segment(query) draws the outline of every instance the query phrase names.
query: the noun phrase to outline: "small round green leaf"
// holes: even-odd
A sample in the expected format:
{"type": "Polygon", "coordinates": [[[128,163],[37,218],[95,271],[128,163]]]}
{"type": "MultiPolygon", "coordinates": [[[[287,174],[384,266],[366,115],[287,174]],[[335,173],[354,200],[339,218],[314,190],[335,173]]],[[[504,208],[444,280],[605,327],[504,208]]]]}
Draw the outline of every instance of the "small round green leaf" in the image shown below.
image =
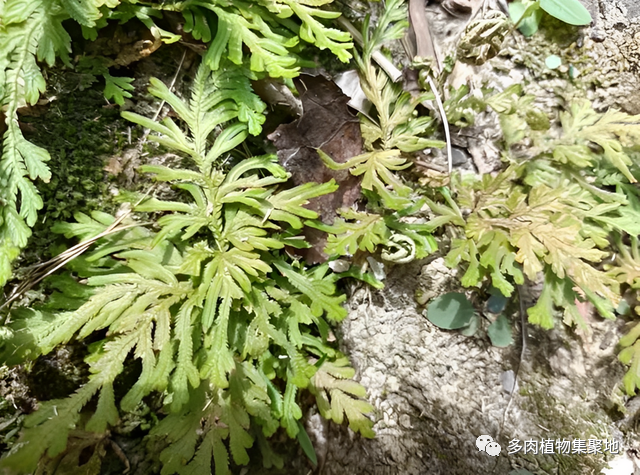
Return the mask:
{"type": "Polygon", "coordinates": [[[503,311],[507,304],[510,299],[506,297],[499,292],[494,292],[489,298],[487,302],[487,311],[494,314],[499,314],[503,311]]]}
{"type": "Polygon", "coordinates": [[[552,69],[557,69],[562,63],[562,61],[560,57],[552,54],[548,56],[545,60],[545,64],[547,68],[552,69]]]}
{"type": "Polygon", "coordinates": [[[540,7],[550,15],[568,24],[578,26],[591,24],[592,19],[588,10],[581,4],[579,0],[540,0],[540,7]]]}
{"type": "Polygon", "coordinates": [[[620,315],[628,315],[630,314],[631,308],[629,304],[626,300],[622,299],[619,304],[616,310],[616,312],[620,315]]]}
{"type": "Polygon", "coordinates": [[[521,20],[526,10],[526,6],[520,1],[517,1],[509,3],[508,8],[509,15],[513,23],[516,24],[521,20]]]}
{"type": "Polygon", "coordinates": [[[487,329],[487,333],[493,346],[500,347],[506,347],[513,343],[511,326],[507,318],[501,314],[497,318],[487,329]]]}
{"type": "Polygon", "coordinates": [[[427,319],[437,326],[444,329],[458,329],[468,325],[474,313],[474,309],[472,303],[461,293],[452,292],[443,295],[432,301],[427,308],[427,319]]]}

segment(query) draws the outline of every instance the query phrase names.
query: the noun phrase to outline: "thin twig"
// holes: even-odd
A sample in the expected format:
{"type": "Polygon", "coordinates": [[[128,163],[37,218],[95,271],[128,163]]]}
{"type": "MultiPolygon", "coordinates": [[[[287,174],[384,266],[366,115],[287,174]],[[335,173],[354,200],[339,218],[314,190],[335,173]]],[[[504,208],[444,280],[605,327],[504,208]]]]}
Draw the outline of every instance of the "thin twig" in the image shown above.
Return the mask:
{"type": "Polygon", "coordinates": [[[119,444],[116,443],[113,439],[109,438],[108,440],[110,444],[112,449],[115,453],[118,458],[124,463],[125,467],[123,474],[128,474],[131,468],[130,462],[128,458],[122,449],[119,444]]]}
{"type": "Polygon", "coordinates": [[[445,133],[448,164],[448,173],[451,174],[453,165],[451,143],[451,139],[449,125],[444,108],[441,98],[438,92],[433,80],[430,74],[427,78],[428,83],[431,89],[434,94],[436,102],[443,125],[445,133]]]}
{"type": "MultiPolygon", "coordinates": [[[[152,224],[151,222],[135,223],[119,226],[133,211],[129,209],[121,215],[102,232],[73,246],[46,262],[35,266],[33,270],[18,287],[16,287],[9,297],[0,307],[0,311],[22,296],[29,290],[44,279],[69,263],[69,262],[82,254],[100,239],[109,235],[131,228],[152,224]]],[[[138,201],[133,207],[137,206],[147,197],[154,187],[152,186],[138,201]]],[[[0,324],[4,324],[8,315],[4,315],[0,324]]]]}
{"type": "Polygon", "coordinates": [[[420,58],[426,58],[430,57],[434,59],[434,69],[438,75],[442,70],[442,63],[435,48],[425,9],[425,2],[422,0],[409,0],[409,12],[410,28],[414,34],[416,56],[420,58]]]}
{"type": "MultiPolygon", "coordinates": [[[[0,311],[19,298],[41,281],[82,254],[98,240],[103,237],[134,227],[145,225],[151,223],[138,223],[122,226],[117,226],[130,212],[124,214],[104,231],[98,235],[82,242],[65,251],[57,256],[39,266],[43,270],[36,271],[29,275],[25,281],[14,290],[9,298],[0,306],[0,311]]],[[[7,317],[6,316],[2,320],[3,325],[7,317]]]]}
{"type": "MultiPolygon", "coordinates": [[[[433,68],[437,74],[441,71],[441,65],[434,45],[424,7],[424,3],[420,0],[410,0],[410,8],[409,12],[410,28],[413,29],[416,43],[415,48],[411,48],[411,50],[416,52],[416,56],[422,60],[429,57],[433,58],[433,68]]],[[[434,82],[431,75],[428,75],[427,81],[434,95],[445,133],[448,168],[448,173],[451,174],[453,165],[450,130],[449,125],[440,95],[434,82]]],[[[405,41],[405,52],[411,56],[410,48],[405,41]]]]}
{"type": "MultiPolygon", "coordinates": [[[[175,74],[174,75],[169,87],[169,91],[172,91],[174,87],[177,80],[177,78],[181,70],[186,54],[186,50],[187,49],[183,50],[183,54],[175,74]]],[[[153,118],[154,121],[156,121],[160,115],[161,111],[165,104],[165,101],[163,100],[160,105],[153,118]]]]}

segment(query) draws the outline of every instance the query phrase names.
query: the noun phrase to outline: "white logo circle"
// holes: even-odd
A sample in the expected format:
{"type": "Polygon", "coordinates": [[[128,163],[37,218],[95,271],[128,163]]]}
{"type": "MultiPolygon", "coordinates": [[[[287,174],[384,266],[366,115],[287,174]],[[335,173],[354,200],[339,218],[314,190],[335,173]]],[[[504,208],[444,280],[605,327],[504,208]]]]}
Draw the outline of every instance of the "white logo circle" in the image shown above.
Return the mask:
{"type": "Polygon", "coordinates": [[[488,455],[493,456],[497,456],[500,454],[501,450],[501,446],[496,442],[489,442],[485,447],[485,451],[488,455]]]}
{"type": "Polygon", "coordinates": [[[493,442],[493,438],[491,436],[487,435],[482,435],[478,437],[476,441],[476,445],[479,450],[480,451],[484,451],[486,446],[491,442],[493,442]]]}

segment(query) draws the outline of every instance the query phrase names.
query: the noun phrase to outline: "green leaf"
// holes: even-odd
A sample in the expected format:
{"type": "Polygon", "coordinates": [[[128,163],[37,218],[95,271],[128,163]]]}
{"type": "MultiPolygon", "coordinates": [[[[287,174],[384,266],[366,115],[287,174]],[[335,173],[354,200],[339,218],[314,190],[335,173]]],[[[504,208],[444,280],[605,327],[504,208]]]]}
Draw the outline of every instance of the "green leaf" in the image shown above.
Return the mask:
{"type": "Polygon", "coordinates": [[[523,18],[528,6],[531,5],[527,5],[521,1],[514,1],[508,4],[509,15],[512,22],[517,25],[523,18]]]}
{"type": "Polygon", "coordinates": [[[640,336],[640,323],[638,323],[626,334],[622,337],[620,339],[619,343],[621,347],[626,347],[630,346],[636,342],[640,336]]]}
{"type": "Polygon", "coordinates": [[[115,405],[113,387],[111,384],[107,384],[102,387],[95,412],[89,421],[86,426],[86,430],[101,433],[105,432],[110,425],[113,426],[119,421],[119,415],[115,405]]]}
{"type": "Polygon", "coordinates": [[[350,35],[346,32],[338,29],[330,28],[326,27],[314,17],[333,20],[340,16],[340,12],[334,12],[313,7],[325,5],[331,2],[325,0],[300,2],[295,0],[283,0],[300,19],[302,23],[299,34],[301,39],[310,43],[314,44],[321,49],[328,49],[339,59],[343,62],[348,62],[352,56],[349,51],[353,46],[350,35]]]}
{"type": "Polygon", "coordinates": [[[591,24],[592,19],[588,10],[581,4],[579,0],[539,0],[540,7],[549,14],[568,24],[578,26],[591,24]]]}
{"type": "Polygon", "coordinates": [[[558,56],[553,54],[548,56],[545,59],[545,63],[546,67],[552,70],[556,69],[561,66],[562,62],[562,59],[558,56]]]}
{"type": "Polygon", "coordinates": [[[131,98],[132,96],[129,91],[133,91],[134,87],[131,83],[133,82],[134,78],[118,77],[114,77],[109,74],[104,74],[106,84],[105,85],[104,94],[106,99],[112,99],[120,106],[124,105],[125,98],[131,98]]]}
{"type": "Polygon", "coordinates": [[[640,388],[640,341],[638,341],[632,346],[628,347],[621,351],[618,357],[621,362],[625,364],[630,364],[630,366],[622,381],[627,394],[631,396],[635,395],[637,388],[640,388]]]}
{"type": "Polygon", "coordinates": [[[518,30],[526,37],[533,36],[538,30],[540,21],[542,17],[542,12],[537,1],[526,4],[517,0],[516,2],[509,3],[509,14],[512,21],[518,26],[518,30]]]}
{"type": "Polygon", "coordinates": [[[407,160],[401,157],[399,150],[374,151],[351,158],[347,162],[338,164],[326,153],[318,149],[319,156],[328,167],[335,170],[350,169],[350,173],[355,176],[363,175],[361,187],[365,190],[374,191],[380,196],[387,207],[394,210],[406,208],[410,203],[408,196],[411,192],[411,188],[403,184],[400,180],[392,171],[402,170],[412,165],[407,160]],[[390,187],[393,191],[389,191],[386,187],[390,187]]]}
{"type": "Polygon", "coordinates": [[[554,325],[552,291],[551,286],[554,285],[550,282],[545,282],[542,292],[535,305],[527,309],[529,320],[530,323],[538,325],[545,329],[551,329],[554,325]]]}
{"type": "Polygon", "coordinates": [[[297,436],[298,441],[303,450],[305,454],[314,466],[318,465],[316,453],[312,443],[304,427],[300,421],[298,421],[298,425],[299,429],[297,436]]]}
{"type": "Polygon", "coordinates": [[[64,8],[71,16],[75,20],[82,25],[87,27],[91,27],[95,26],[96,22],[101,16],[99,8],[104,2],[99,0],[60,0],[64,8]]]}
{"type": "Polygon", "coordinates": [[[504,309],[509,301],[509,298],[505,297],[501,292],[496,291],[497,289],[493,288],[491,294],[491,295],[487,301],[487,311],[494,314],[500,314],[504,309]]]}
{"type": "Polygon", "coordinates": [[[502,314],[500,314],[495,321],[490,324],[487,330],[487,333],[493,346],[502,348],[510,345],[513,343],[512,330],[509,320],[502,314]]]}
{"type": "Polygon", "coordinates": [[[251,52],[250,64],[252,70],[258,72],[267,72],[273,77],[293,77],[298,74],[297,58],[288,50],[298,44],[298,38],[289,32],[272,29],[269,20],[274,17],[258,3],[250,4],[242,2],[234,2],[234,8],[205,4],[201,6],[211,9],[218,18],[217,33],[204,58],[205,63],[213,70],[217,70],[220,66],[222,56],[225,50],[230,61],[238,65],[242,64],[243,53],[242,49],[243,43],[251,52]]]}
{"type": "Polygon", "coordinates": [[[207,15],[207,10],[194,5],[191,5],[181,11],[185,20],[184,31],[191,34],[197,40],[201,40],[207,44],[212,38],[212,32],[215,31],[215,25],[211,23],[216,21],[213,15],[207,15]]]}
{"type": "Polygon", "coordinates": [[[274,194],[268,198],[268,202],[273,206],[273,210],[269,212],[269,218],[275,221],[282,221],[286,222],[291,226],[296,229],[302,228],[303,224],[300,218],[309,219],[316,219],[318,215],[315,211],[310,210],[305,207],[313,198],[334,192],[338,189],[338,185],[333,179],[323,184],[307,183],[274,194]]]}
{"type": "Polygon", "coordinates": [[[373,406],[360,399],[366,397],[366,392],[361,385],[346,378],[353,378],[354,370],[348,366],[348,360],[343,357],[333,361],[325,361],[313,377],[310,390],[315,395],[319,410],[322,416],[339,424],[343,422],[345,415],[348,419],[350,428],[365,437],[371,438],[376,435],[372,429],[373,422],[364,415],[373,412],[373,406]]]}
{"type": "Polygon", "coordinates": [[[336,290],[334,285],[325,279],[320,279],[307,275],[303,272],[297,271],[292,266],[281,260],[274,262],[275,267],[286,277],[288,278],[292,285],[309,298],[311,310],[315,317],[320,317],[325,311],[329,320],[339,321],[343,319],[347,313],[346,309],[340,304],[346,299],[345,295],[335,296],[336,290]]]}
{"type": "Polygon", "coordinates": [[[361,281],[366,283],[372,287],[378,289],[382,289],[385,287],[383,282],[382,282],[372,273],[367,271],[363,271],[362,267],[358,266],[350,266],[350,268],[346,271],[335,274],[339,279],[346,278],[353,278],[361,281]]]}
{"type": "Polygon", "coordinates": [[[283,415],[281,421],[282,425],[286,430],[290,438],[296,437],[299,430],[298,421],[302,416],[302,412],[296,401],[297,386],[289,381],[287,381],[285,392],[283,399],[283,415]]]}
{"type": "Polygon", "coordinates": [[[25,430],[21,433],[19,449],[0,460],[0,468],[7,472],[7,469],[20,473],[32,473],[36,468],[40,459],[46,452],[48,456],[54,457],[65,449],[70,430],[74,429],[80,418],[79,411],[86,401],[87,394],[85,390],[82,394],[85,398],[74,397],[63,400],[53,400],[42,403],[37,411],[25,419],[25,430]]]}
{"type": "Polygon", "coordinates": [[[329,256],[345,256],[354,255],[359,250],[365,250],[371,253],[375,252],[378,245],[386,243],[391,233],[381,215],[359,212],[352,209],[345,209],[339,211],[343,219],[337,219],[331,227],[323,226],[322,230],[329,232],[329,234],[325,251],[329,256]]]}
{"type": "Polygon", "coordinates": [[[46,62],[49,67],[54,67],[56,57],[60,57],[65,65],[70,66],[69,53],[71,53],[71,38],[64,28],[62,22],[68,18],[67,12],[59,12],[57,15],[54,8],[42,21],[43,36],[38,45],[37,56],[38,60],[46,62]]]}
{"type": "Polygon", "coordinates": [[[474,307],[464,294],[452,292],[438,297],[429,304],[426,311],[428,320],[440,328],[447,329],[458,329],[468,325],[474,314],[474,307]]]}

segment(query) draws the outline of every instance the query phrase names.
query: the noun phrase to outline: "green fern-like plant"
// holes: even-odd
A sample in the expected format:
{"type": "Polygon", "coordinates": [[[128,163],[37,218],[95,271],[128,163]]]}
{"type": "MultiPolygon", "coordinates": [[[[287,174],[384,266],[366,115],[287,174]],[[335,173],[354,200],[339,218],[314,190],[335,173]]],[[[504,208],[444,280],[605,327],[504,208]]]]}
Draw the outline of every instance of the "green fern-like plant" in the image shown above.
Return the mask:
{"type": "MultiPolygon", "coordinates": [[[[507,297],[515,291],[514,285],[523,285],[525,276],[534,282],[540,273],[544,275],[545,287],[536,305],[528,310],[530,321],[548,329],[553,326],[553,305],[565,308],[565,322],[585,325],[575,305],[576,299],[581,299],[580,290],[594,303],[604,316],[613,318],[613,310],[619,299],[619,288],[616,281],[594,266],[609,254],[604,250],[609,245],[596,223],[619,217],[618,204],[609,207],[579,185],[562,176],[530,186],[517,185],[521,180],[534,179],[526,170],[526,164],[514,165],[494,177],[458,179],[453,182],[458,210],[449,214],[447,219],[464,222],[464,234],[453,238],[446,261],[449,266],[456,266],[463,262],[468,264],[460,283],[468,287],[477,287],[487,279],[507,297]],[[474,210],[464,218],[460,208],[474,210]]],[[[432,203],[432,209],[437,211],[440,207],[432,203]]]]}
{"type": "Polygon", "coordinates": [[[362,52],[355,55],[363,91],[374,107],[372,115],[361,115],[361,128],[366,152],[341,163],[337,163],[321,150],[317,150],[325,165],[334,170],[348,170],[353,176],[362,176],[361,187],[369,202],[367,211],[358,211],[351,209],[337,210],[340,216],[332,226],[319,226],[330,235],[325,252],[331,256],[351,256],[359,252],[376,253],[379,249],[382,259],[394,263],[407,263],[414,259],[423,258],[438,248],[430,228],[424,223],[417,223],[415,217],[410,223],[407,218],[419,211],[425,202],[417,198],[413,189],[395,173],[411,166],[406,153],[433,147],[442,147],[445,143],[425,137],[434,133],[435,121],[431,116],[417,116],[414,109],[423,101],[434,97],[428,94],[413,97],[399,85],[392,82],[384,71],[374,66],[373,53],[386,43],[401,38],[407,25],[407,10],[403,0],[391,0],[385,3],[385,9],[375,27],[370,29],[368,19],[364,22],[362,35],[364,40],[362,52]]]}
{"type": "MultiPolygon", "coordinates": [[[[637,235],[631,237],[629,246],[624,245],[621,240],[616,243],[618,250],[614,264],[608,266],[609,275],[615,279],[621,284],[627,284],[634,293],[630,294],[635,297],[637,303],[640,299],[640,247],[637,235]]],[[[635,395],[636,391],[640,386],[640,324],[636,320],[624,336],[620,339],[619,344],[622,349],[619,355],[620,361],[630,366],[622,381],[625,391],[630,395],[635,395]]],[[[640,317],[640,305],[635,305],[633,311],[636,317],[640,317]]],[[[638,206],[640,201],[633,203],[638,206]]]]}
{"type": "MultiPolygon", "coordinates": [[[[261,0],[254,2],[219,0],[206,1],[163,2],[148,6],[133,0],[0,0],[0,107],[4,110],[7,129],[3,136],[0,158],[0,287],[11,277],[11,263],[26,244],[43,203],[34,184],[38,180],[49,181],[50,173],[46,163],[50,158],[47,151],[28,142],[21,133],[18,121],[18,108],[35,104],[46,87],[39,63],[52,67],[57,57],[70,68],[71,39],[62,24],[70,18],[80,24],[85,39],[94,40],[109,21],[124,23],[136,18],[147,27],[158,42],[173,43],[182,38],[179,34],[162,29],[156,22],[164,10],[182,12],[185,19],[185,29],[207,44],[205,62],[215,71],[227,59],[239,66],[245,63],[244,46],[249,50],[249,67],[257,74],[288,78],[296,76],[303,62],[298,54],[301,40],[332,52],[342,61],[349,61],[351,44],[349,34],[326,26],[323,21],[335,19],[340,14],[323,8],[333,0],[261,0]]],[[[131,79],[112,76],[105,65],[91,70],[105,79],[105,96],[120,105],[131,95],[131,79]]],[[[253,123],[251,130],[255,132],[257,125],[253,123]]]]}
{"type": "MultiPolygon", "coordinates": [[[[513,295],[516,286],[525,284],[525,277],[532,281],[542,280],[544,285],[537,302],[527,310],[530,322],[546,328],[553,328],[557,308],[563,312],[564,322],[588,332],[588,327],[577,303],[589,301],[603,317],[614,318],[624,285],[637,290],[638,260],[637,237],[640,233],[640,201],[636,183],[640,172],[634,147],[640,130],[640,118],[614,110],[597,113],[586,100],[577,100],[555,118],[561,127],[553,131],[549,116],[536,107],[532,96],[525,95],[519,84],[483,100],[499,115],[504,136],[506,168],[493,176],[454,175],[449,186],[439,189],[439,199],[426,200],[436,216],[430,223],[433,229],[448,224],[453,235],[446,261],[449,266],[464,266],[461,284],[468,287],[481,287],[487,281],[505,296],[513,295]]],[[[620,360],[631,365],[623,383],[626,391],[632,395],[640,385],[640,346],[637,342],[640,328],[636,325],[621,340],[620,360]]]]}
{"type": "Polygon", "coordinates": [[[65,16],[61,9],[48,9],[46,2],[34,2],[2,1],[0,7],[0,108],[4,110],[6,129],[3,137],[0,164],[0,285],[4,285],[11,273],[11,262],[25,245],[30,234],[30,228],[35,222],[38,211],[43,205],[32,180],[41,179],[48,182],[51,175],[46,163],[50,158],[47,151],[28,142],[23,136],[18,123],[17,109],[26,104],[35,104],[46,84],[35,59],[43,60],[52,66],[57,54],[68,62],[70,39],[60,25],[65,16]]]}
{"type": "MultiPolygon", "coordinates": [[[[372,422],[363,415],[373,409],[361,399],[365,390],[349,379],[353,374],[342,355],[327,343],[329,323],[342,320],[347,315],[326,264],[309,270],[283,253],[284,246],[304,246],[299,236],[304,221],[317,219],[316,213],[303,207],[310,199],[336,190],[335,182],[284,188],[288,175],[272,155],[246,159],[225,171],[221,160],[251,132],[259,132],[259,116],[264,104],[253,94],[239,67],[229,65],[214,74],[204,62],[194,81],[192,98],[187,104],[154,79],[150,92],[171,105],[186,127],[186,132],[169,117],[159,124],[132,112],[122,115],[157,132],[155,140],[188,156],[195,168],[176,169],[147,165],[141,169],[187,193],[187,201],[167,201],[148,197],[134,207],[137,212],[161,213],[157,232],[138,225],[130,217],[121,231],[100,239],[94,250],[70,265],[80,277],[87,278],[86,285],[70,284],[71,289],[46,307],[18,310],[13,317],[13,337],[4,343],[4,360],[48,353],[58,345],[100,334],[86,359],[90,373],[87,383],[66,399],[48,401],[28,417],[19,443],[0,465],[24,473],[34,470],[43,456],[53,458],[65,450],[71,429],[100,434],[118,423],[121,413],[134,411],[152,391],[162,393],[166,415],[152,430],[149,437],[166,443],[161,454],[162,474],[211,473],[212,462],[217,475],[229,473],[229,463],[248,464],[248,449],[258,440],[267,461],[278,461],[263,441],[282,426],[291,438],[299,434],[302,411],[296,395],[309,388],[323,405],[323,414],[341,423],[345,413],[353,430],[372,437],[372,422]],[[141,361],[140,375],[121,400],[115,400],[114,384],[133,358],[141,361]],[[72,299],[72,293],[87,299],[72,299]],[[54,302],[64,302],[64,311],[54,302]]],[[[115,218],[101,212],[91,216],[77,215],[77,223],[59,224],[53,229],[70,237],[87,238],[105,231],[115,218]]]]}

